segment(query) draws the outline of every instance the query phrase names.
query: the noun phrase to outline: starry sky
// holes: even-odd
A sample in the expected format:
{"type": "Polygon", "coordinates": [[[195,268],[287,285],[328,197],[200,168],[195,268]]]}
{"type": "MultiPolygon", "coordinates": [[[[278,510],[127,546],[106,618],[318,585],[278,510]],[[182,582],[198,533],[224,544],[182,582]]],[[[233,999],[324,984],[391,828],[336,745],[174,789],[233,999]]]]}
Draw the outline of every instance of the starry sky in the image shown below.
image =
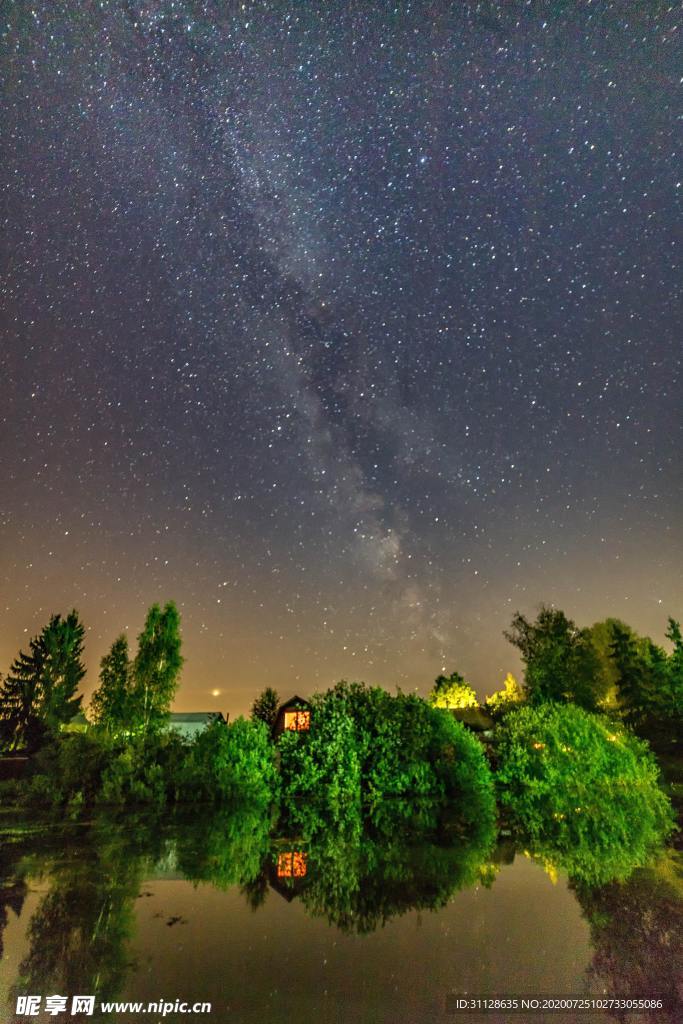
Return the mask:
{"type": "Polygon", "coordinates": [[[181,611],[186,662],[176,708],[245,711],[263,685],[304,695],[344,677],[426,693],[436,674],[458,668],[484,696],[519,662],[502,635],[516,609],[533,615],[541,602],[556,604],[583,625],[614,614],[661,642],[669,613],[681,617],[681,276],[675,247],[682,162],[677,150],[681,52],[678,5],[649,2],[363,3],[242,3],[171,0],[19,0],[2,4],[2,341],[0,351],[0,671],[54,612],[77,607],[87,627],[87,694],[95,687],[99,659],[120,631],[137,636],[150,602],[175,599],[181,611]]]}

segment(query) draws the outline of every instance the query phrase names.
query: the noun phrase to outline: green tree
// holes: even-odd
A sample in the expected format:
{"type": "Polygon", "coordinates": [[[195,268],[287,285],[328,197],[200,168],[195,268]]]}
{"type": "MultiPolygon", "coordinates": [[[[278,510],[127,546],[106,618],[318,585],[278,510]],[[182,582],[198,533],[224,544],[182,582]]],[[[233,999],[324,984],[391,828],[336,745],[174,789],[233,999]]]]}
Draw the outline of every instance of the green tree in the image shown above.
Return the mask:
{"type": "Polygon", "coordinates": [[[114,642],[110,650],[102,659],[100,665],[100,685],[93,695],[90,710],[94,722],[114,734],[129,730],[131,726],[131,668],[128,652],[128,642],[126,636],[122,634],[114,642]]]}
{"type": "Polygon", "coordinates": [[[679,622],[669,616],[666,636],[673,646],[673,650],[668,661],[669,688],[671,717],[679,722],[683,717],[683,636],[679,622]]]}
{"type": "Polygon", "coordinates": [[[193,801],[216,802],[245,802],[251,805],[271,803],[277,795],[277,777],[274,758],[275,754],[265,722],[240,718],[226,726],[222,721],[214,722],[197,737],[192,747],[183,772],[182,793],[193,801]]]}
{"type": "Polygon", "coordinates": [[[638,638],[629,627],[617,622],[613,622],[610,650],[616,676],[620,707],[624,718],[632,725],[637,728],[656,723],[678,723],[683,713],[683,644],[680,627],[677,621],[669,617],[666,635],[674,647],[670,656],[649,638],[638,638]]]}
{"type": "Polygon", "coordinates": [[[259,720],[263,722],[270,728],[274,725],[277,715],[280,702],[278,694],[272,687],[267,687],[262,692],[254,701],[251,710],[251,718],[254,720],[259,720]]]}
{"type": "Polygon", "coordinates": [[[58,730],[60,725],[68,723],[80,708],[82,698],[75,693],[85,673],[82,661],[84,627],[73,609],[64,619],[59,613],[53,616],[38,636],[30,640],[28,653],[21,651],[13,663],[0,691],[0,717],[4,722],[4,731],[12,750],[21,744],[36,745],[46,733],[58,730]]]}
{"type": "Polygon", "coordinates": [[[612,639],[610,645],[610,653],[616,672],[616,683],[620,706],[624,717],[631,725],[638,725],[654,712],[657,701],[650,661],[631,628],[615,621],[612,625],[612,639]]]}
{"type": "Polygon", "coordinates": [[[513,618],[510,630],[504,632],[505,637],[520,650],[525,664],[524,681],[528,699],[534,704],[550,701],[572,702],[589,710],[595,710],[605,694],[604,681],[601,676],[598,659],[592,644],[589,630],[581,629],[560,610],[543,606],[540,610],[535,621],[530,621],[518,611],[513,618]]]}
{"type": "Polygon", "coordinates": [[[434,707],[445,709],[461,709],[478,707],[478,700],[475,692],[460,674],[454,671],[450,676],[440,675],[436,678],[434,685],[427,698],[430,704],[434,707]]]}
{"type": "Polygon", "coordinates": [[[180,671],[184,660],[181,654],[180,620],[178,611],[174,602],[168,602],[162,610],[158,604],[152,605],[148,612],[143,630],[138,638],[138,651],[132,667],[131,706],[131,724],[134,729],[146,735],[160,730],[167,723],[171,704],[178,685],[180,671]]]}
{"type": "Polygon", "coordinates": [[[322,820],[337,827],[346,826],[355,834],[360,828],[361,788],[360,759],[357,735],[346,692],[338,687],[324,695],[315,694],[311,701],[311,724],[309,732],[284,732],[278,743],[283,814],[283,826],[294,832],[302,828],[313,829],[315,822],[322,820]]]}
{"type": "Polygon", "coordinates": [[[480,743],[450,715],[414,695],[391,695],[381,688],[343,681],[324,694],[312,697],[310,732],[284,734],[279,740],[284,805],[293,807],[297,826],[305,826],[308,812],[329,817],[338,825],[353,820],[359,827],[362,816],[388,800],[405,803],[410,814],[414,814],[417,802],[430,800],[456,808],[473,828],[495,816],[491,774],[480,743]]]}
{"type": "Polygon", "coordinates": [[[658,785],[658,767],[646,744],[607,719],[589,713],[576,706],[547,703],[537,707],[526,706],[509,713],[495,732],[495,747],[498,764],[497,781],[500,802],[533,853],[562,867],[572,876],[593,884],[626,878],[635,867],[645,863],[673,826],[669,802],[658,785]]]}

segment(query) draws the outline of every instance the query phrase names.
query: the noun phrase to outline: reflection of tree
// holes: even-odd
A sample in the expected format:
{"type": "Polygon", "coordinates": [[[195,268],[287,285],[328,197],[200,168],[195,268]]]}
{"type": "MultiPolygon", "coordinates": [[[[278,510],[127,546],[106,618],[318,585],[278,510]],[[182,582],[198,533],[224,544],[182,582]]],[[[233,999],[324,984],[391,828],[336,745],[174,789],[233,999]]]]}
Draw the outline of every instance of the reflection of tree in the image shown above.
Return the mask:
{"type": "Polygon", "coordinates": [[[27,932],[30,948],[20,967],[20,974],[15,987],[16,993],[91,993],[103,999],[115,998],[121,990],[129,965],[128,942],[133,931],[134,905],[142,876],[144,857],[154,842],[149,835],[137,830],[134,835],[115,828],[92,828],[74,842],[74,836],[66,831],[53,835],[51,847],[32,859],[31,872],[46,875],[50,886],[30,921],[27,932]]]}
{"type": "Polygon", "coordinates": [[[193,821],[184,820],[178,829],[177,848],[178,866],[191,881],[207,881],[220,888],[227,888],[232,885],[247,887],[252,905],[259,905],[258,891],[265,892],[264,884],[258,881],[269,855],[271,820],[269,811],[260,805],[255,807],[243,807],[222,810],[193,821]]]}
{"type": "Polygon", "coordinates": [[[9,909],[18,917],[21,912],[28,889],[25,877],[25,868],[22,862],[25,854],[25,844],[20,842],[11,843],[7,841],[0,846],[0,961],[4,952],[3,935],[9,919],[9,909]]]}
{"type": "MultiPolygon", "coordinates": [[[[663,997],[665,1009],[640,1014],[639,1019],[661,1022],[683,1020],[683,918],[681,914],[681,901],[683,894],[683,873],[680,855],[668,850],[668,856],[652,867],[637,870],[626,883],[612,883],[599,889],[577,886],[577,896],[590,926],[595,950],[591,970],[610,997],[628,998],[656,995],[663,997]]],[[[631,1019],[626,1015],[614,1014],[620,1020],[631,1019]]]]}
{"type": "Polygon", "coordinates": [[[301,892],[302,903],[312,915],[324,917],[343,931],[363,933],[371,932],[392,918],[413,909],[436,909],[445,905],[453,892],[480,881],[494,838],[493,828],[468,842],[441,822],[435,831],[431,828],[439,817],[439,805],[413,809],[425,824],[405,828],[404,808],[399,802],[392,820],[392,804],[382,805],[374,818],[366,821],[362,833],[352,829],[346,834],[318,827],[308,846],[308,882],[301,892]]]}

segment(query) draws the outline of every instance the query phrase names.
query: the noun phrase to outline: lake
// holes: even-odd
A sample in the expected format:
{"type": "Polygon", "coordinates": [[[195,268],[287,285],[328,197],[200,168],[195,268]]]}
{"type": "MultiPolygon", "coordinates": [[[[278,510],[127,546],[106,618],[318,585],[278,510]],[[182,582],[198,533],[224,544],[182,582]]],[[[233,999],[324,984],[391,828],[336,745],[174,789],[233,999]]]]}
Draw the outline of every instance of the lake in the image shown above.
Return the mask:
{"type": "MultiPolygon", "coordinates": [[[[629,1021],[676,1020],[681,1003],[680,861],[671,852],[655,865],[636,871],[626,883],[590,888],[572,883],[555,869],[518,850],[508,836],[485,852],[465,842],[412,836],[319,836],[311,841],[272,835],[260,816],[246,812],[171,821],[145,818],[80,824],[15,822],[5,830],[0,861],[0,924],[3,947],[0,975],[4,1020],[139,1020],[140,1013],[102,1013],[100,1001],[211,1003],[210,1014],[166,1013],[164,1020],[188,1019],[257,1024],[286,1022],[414,1024],[431,1021],[555,1021],[626,1019],[601,1013],[455,1013],[455,997],[535,994],[635,996],[665,995],[667,1010],[628,1016],[629,1021]],[[69,1013],[45,1014],[44,996],[96,995],[94,1015],[69,1013]],[[18,996],[43,996],[39,1016],[14,1016],[18,996]]],[[[153,1008],[143,1019],[163,1019],[153,1008]]]]}

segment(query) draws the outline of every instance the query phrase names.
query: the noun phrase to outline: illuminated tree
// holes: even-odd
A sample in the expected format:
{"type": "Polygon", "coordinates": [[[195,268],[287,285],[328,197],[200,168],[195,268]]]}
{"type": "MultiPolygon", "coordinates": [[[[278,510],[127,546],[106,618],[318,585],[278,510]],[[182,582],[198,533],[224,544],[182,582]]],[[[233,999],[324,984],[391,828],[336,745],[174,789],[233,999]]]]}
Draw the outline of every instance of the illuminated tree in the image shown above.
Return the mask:
{"type": "Polygon", "coordinates": [[[459,673],[453,671],[450,676],[439,675],[436,679],[433,687],[428,696],[429,703],[434,707],[445,709],[461,709],[478,707],[478,700],[475,692],[459,673]]]}
{"type": "Polygon", "coordinates": [[[247,801],[252,804],[270,804],[277,795],[277,779],[273,748],[267,726],[259,720],[247,720],[240,717],[229,725],[219,721],[214,722],[195,739],[182,772],[183,778],[181,792],[189,799],[207,802],[247,801]]]}
{"type": "Polygon", "coordinates": [[[514,708],[524,701],[524,694],[521,688],[512,674],[508,673],[505,678],[503,688],[485,699],[486,710],[495,715],[501,715],[514,708]]]}

